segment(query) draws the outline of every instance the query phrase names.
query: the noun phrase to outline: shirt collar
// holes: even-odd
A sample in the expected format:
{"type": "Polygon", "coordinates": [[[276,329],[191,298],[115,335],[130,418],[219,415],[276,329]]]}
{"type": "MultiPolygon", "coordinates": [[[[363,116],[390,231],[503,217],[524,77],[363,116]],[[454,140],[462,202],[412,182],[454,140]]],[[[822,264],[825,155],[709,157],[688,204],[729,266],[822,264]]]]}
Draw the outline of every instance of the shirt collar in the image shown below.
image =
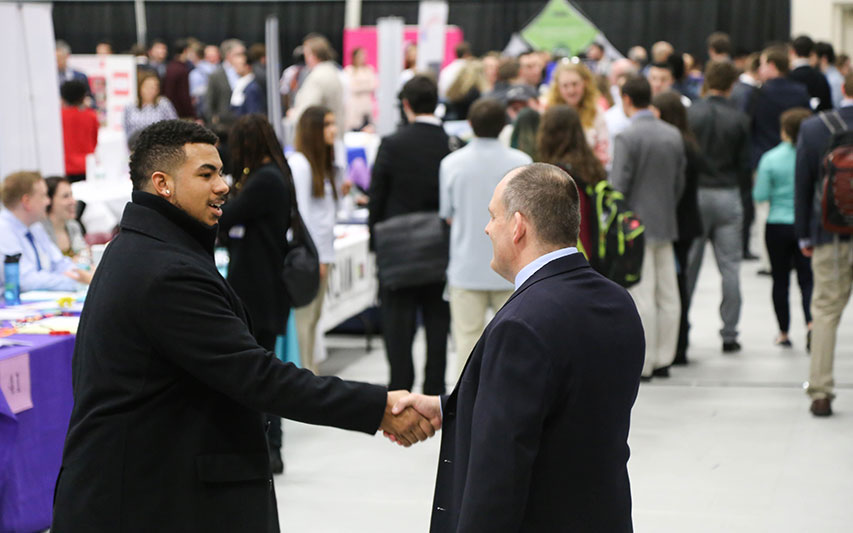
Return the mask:
{"type": "Polygon", "coordinates": [[[811,66],[808,58],[795,58],[791,63],[791,70],[804,66],[811,66]]]}
{"type": "Polygon", "coordinates": [[[440,119],[433,115],[420,115],[415,117],[414,122],[417,123],[423,123],[437,126],[441,126],[442,124],[440,119]]]}
{"type": "Polygon", "coordinates": [[[574,254],[579,252],[576,247],[567,247],[550,252],[543,255],[534,260],[520,270],[515,278],[515,290],[517,290],[534,274],[544,266],[554,260],[574,254]]]}
{"type": "Polygon", "coordinates": [[[647,109],[642,109],[635,112],[630,118],[632,122],[639,119],[648,118],[655,118],[651,110],[647,109]]]}
{"type": "Polygon", "coordinates": [[[840,102],[840,107],[843,108],[853,106],[853,98],[845,98],[840,102]]]}

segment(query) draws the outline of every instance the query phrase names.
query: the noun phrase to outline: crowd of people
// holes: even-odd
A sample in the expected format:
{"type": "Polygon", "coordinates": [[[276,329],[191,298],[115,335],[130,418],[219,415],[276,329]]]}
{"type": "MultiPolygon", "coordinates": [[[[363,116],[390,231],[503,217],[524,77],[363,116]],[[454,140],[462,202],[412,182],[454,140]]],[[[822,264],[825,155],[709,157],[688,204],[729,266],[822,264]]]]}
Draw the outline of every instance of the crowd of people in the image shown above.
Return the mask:
{"type": "MultiPolygon", "coordinates": [[[[785,348],[801,341],[790,338],[789,279],[792,268],[797,272],[812,359],[809,389],[814,415],[831,414],[834,334],[850,288],[849,265],[838,268],[850,241],[825,230],[814,194],[823,178],[821,167],[826,142],[853,120],[853,80],[848,57],[805,36],[752,53],[736,54],[728,36],[718,32],[708,37],[708,60],[704,65],[665,42],[631,49],[626,58],[607,57],[603,46],[594,43],[579,57],[559,57],[533,50],[512,58],[493,51],[476,58],[466,42],[455,47],[456,58],[437,74],[415,71],[416,45],[407,43],[400,85],[401,128],[380,142],[365,200],[373,242],[379,225],[410,213],[435,212],[449,227],[445,277],[378,288],[392,389],[412,389],[415,379],[411,348],[421,315],[428,346],[423,390],[428,394],[444,394],[448,334],[452,332],[461,372],[488,319],[513,293],[513,286],[490,269],[492,250],[482,228],[489,222],[488,198],[507,171],[535,161],[552,164],[568,172],[577,182],[581,215],[577,247],[588,256],[602,243],[596,224],[596,195],[602,183],[619,192],[643,225],[645,242],[639,281],[628,287],[642,318],[647,342],[642,380],[668,377],[672,366],[688,364],[688,311],[707,244],[711,244],[722,281],[720,312],[722,353],[738,352],[741,262],[755,258],[756,246],[766,246],[773,282],[772,299],[778,322],[775,343],[785,348]],[[765,243],[750,242],[756,202],[770,202],[766,227],[755,228],[765,243]],[[452,140],[441,125],[450,120],[468,121],[472,137],[452,140]]],[[[375,116],[376,75],[361,48],[353,51],[350,65],[343,69],[326,37],[309,33],[279,83],[287,117],[295,126],[293,152],[285,158],[266,116],[264,47],[229,38],[217,46],[182,38],[170,51],[161,39],[138,51],[137,102],[125,110],[124,128],[132,148],[139,133],[162,120],[185,119],[202,123],[219,136],[219,151],[234,185],[222,210],[219,237],[230,253],[229,280],[254,317],[256,342],[272,351],[292,305],[275,289],[285,254],[281,237],[292,224],[292,205],[296,205],[319,253],[321,287],[315,300],[295,312],[302,365],[315,372],[314,343],[331,263],[338,203],[352,188],[341,165],[340,140],[344,131],[371,131],[375,116]]],[[[66,177],[43,180],[37,173],[17,172],[3,181],[2,252],[21,254],[21,289],[75,289],[91,281],[86,243],[69,183],[85,178],[85,156],[96,149],[97,125],[86,76],[68,67],[69,46],[58,40],[56,49],[66,152],[66,177]]],[[[100,43],[98,53],[113,53],[107,43],[100,43]]],[[[280,449],[280,437],[272,436],[273,450],[280,449]]]]}
{"type": "MultiPolygon", "coordinates": [[[[477,58],[466,42],[455,47],[456,58],[438,73],[415,70],[417,47],[407,42],[399,92],[400,128],[380,141],[363,200],[379,273],[378,299],[389,372],[388,389],[315,376],[314,345],[333,258],[338,203],[354,189],[342,166],[341,139],[346,131],[373,131],[376,75],[360,48],[343,69],[326,37],[308,34],[278,83],[288,120],[296,129],[288,156],[266,115],[265,50],[230,38],[215,46],[184,38],[169,49],[161,39],[138,51],[137,99],[124,112],[134,193],[102,267],[110,275],[95,276],[71,183],[85,178],[85,159],[96,147],[98,125],[86,76],[68,67],[69,45],[58,41],[56,51],[66,153],[64,178],[23,171],[4,176],[0,217],[0,254],[19,260],[21,290],[77,290],[91,283],[75,362],[75,404],[56,492],[56,524],[121,521],[118,505],[92,519],[72,494],[96,469],[105,471],[88,494],[115,499],[124,465],[150,470],[151,449],[172,451],[169,468],[138,477],[176,502],[200,491],[181,454],[192,456],[203,482],[245,481],[252,498],[269,506],[248,518],[237,497],[203,500],[204,519],[274,521],[276,505],[265,474],[283,472],[281,416],[370,433],[380,429],[404,445],[428,438],[444,423],[443,460],[440,465],[433,524],[500,524],[503,519],[554,530],[567,500],[575,507],[568,516],[604,528],[630,529],[630,494],[625,466],[630,411],[640,382],[668,378],[673,366],[689,364],[689,309],[708,242],[721,275],[720,348],[725,355],[740,352],[741,265],[763,244],[768,253],[778,331],[768,333],[768,342],[791,348],[790,271],[797,271],[811,361],[808,391],[814,416],[831,416],[836,330],[853,285],[853,251],[849,185],[828,186],[852,172],[853,80],[848,58],[804,35],[749,54],[736,54],[728,35],[716,31],[709,38],[706,64],[664,42],[630,49],[626,58],[612,57],[596,42],[577,58],[530,50],[513,58],[494,51],[477,58]],[[289,250],[285,234],[302,223],[313,240],[319,265],[319,289],[312,301],[294,310],[302,371],[274,360],[275,347],[293,307],[282,273],[289,250]],[[641,266],[617,286],[597,275],[604,248],[602,199],[626,206],[621,215],[635,222],[631,238],[642,235],[641,266]],[[420,321],[427,332],[423,395],[409,395],[417,379],[411,350],[420,321]],[[526,515],[490,492],[493,483],[532,494],[534,514],[526,515]],[[455,344],[460,382],[446,397],[448,335],[455,344]],[[229,249],[228,284],[216,273],[211,256],[215,242],[229,249]],[[770,203],[760,243],[751,241],[757,203],[770,203]],[[566,488],[552,476],[576,467],[583,483],[566,488]],[[448,135],[444,125],[467,120],[472,134],[448,135]],[[591,450],[574,425],[607,444],[591,450]],[[557,484],[578,497],[558,499],[557,484]],[[128,431],[129,452],[115,443],[128,431]],[[189,436],[173,448],[172,434],[189,436]],[[625,335],[607,335],[617,323],[625,335]],[[566,345],[580,347],[563,358],[566,345]],[[501,464],[510,454],[519,464],[501,464]]],[[[132,499],[138,516],[154,516],[146,498],[132,499]]],[[[173,519],[193,523],[185,508],[175,508],[173,519]]],[[[112,53],[108,43],[99,43],[97,53],[112,53]]]]}

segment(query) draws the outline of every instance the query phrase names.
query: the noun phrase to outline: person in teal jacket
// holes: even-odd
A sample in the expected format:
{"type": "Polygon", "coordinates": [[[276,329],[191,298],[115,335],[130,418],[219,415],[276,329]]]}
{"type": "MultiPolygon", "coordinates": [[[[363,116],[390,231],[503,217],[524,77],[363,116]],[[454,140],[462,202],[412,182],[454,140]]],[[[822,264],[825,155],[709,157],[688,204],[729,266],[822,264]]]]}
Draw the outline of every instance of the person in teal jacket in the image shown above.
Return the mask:
{"type": "Polygon", "coordinates": [[[810,306],[813,283],[810,259],[801,253],[794,231],[794,189],[796,154],[795,144],[801,122],[812,115],[810,110],[803,108],[793,108],[782,114],[780,119],[782,142],[764,154],[760,160],[752,196],[756,202],[770,201],[770,208],[766,226],[765,240],[770,260],[773,280],[772,297],[779,328],[775,344],[786,347],[792,347],[788,334],[790,322],[789,299],[789,282],[791,269],[795,267],[801,293],[803,310],[808,329],[806,345],[809,350],[812,324],[810,306]]]}

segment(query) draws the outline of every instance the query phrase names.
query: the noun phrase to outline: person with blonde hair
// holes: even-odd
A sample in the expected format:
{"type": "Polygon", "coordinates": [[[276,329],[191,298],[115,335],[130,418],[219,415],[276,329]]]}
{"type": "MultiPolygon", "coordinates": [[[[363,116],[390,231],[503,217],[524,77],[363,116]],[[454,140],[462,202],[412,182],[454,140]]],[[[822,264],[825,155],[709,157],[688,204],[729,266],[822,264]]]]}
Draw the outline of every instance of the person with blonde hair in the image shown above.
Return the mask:
{"type": "Polygon", "coordinates": [[[556,67],[551,85],[547,95],[547,107],[564,104],[574,108],[579,114],[587,141],[600,161],[606,166],[609,161],[609,136],[604,113],[598,108],[599,92],[592,74],[585,65],[568,60],[564,60],[556,67]]]}
{"type": "Polygon", "coordinates": [[[483,70],[482,63],[478,60],[468,59],[460,70],[454,81],[446,91],[446,109],[445,120],[466,120],[471,106],[487,89],[487,84],[483,70]]]}

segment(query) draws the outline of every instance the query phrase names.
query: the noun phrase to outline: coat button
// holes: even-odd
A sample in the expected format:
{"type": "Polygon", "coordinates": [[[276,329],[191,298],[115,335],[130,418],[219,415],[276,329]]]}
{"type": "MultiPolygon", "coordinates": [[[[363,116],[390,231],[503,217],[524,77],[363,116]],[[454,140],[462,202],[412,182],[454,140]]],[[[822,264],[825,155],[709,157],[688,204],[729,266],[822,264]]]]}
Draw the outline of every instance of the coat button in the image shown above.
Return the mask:
{"type": "Polygon", "coordinates": [[[436,511],[443,512],[447,511],[446,510],[446,509],[439,506],[440,507],[436,507],[436,511]]]}
{"type": "Polygon", "coordinates": [[[452,464],[452,461],[447,459],[443,459],[443,461],[441,462],[448,464],[452,464]]]}

